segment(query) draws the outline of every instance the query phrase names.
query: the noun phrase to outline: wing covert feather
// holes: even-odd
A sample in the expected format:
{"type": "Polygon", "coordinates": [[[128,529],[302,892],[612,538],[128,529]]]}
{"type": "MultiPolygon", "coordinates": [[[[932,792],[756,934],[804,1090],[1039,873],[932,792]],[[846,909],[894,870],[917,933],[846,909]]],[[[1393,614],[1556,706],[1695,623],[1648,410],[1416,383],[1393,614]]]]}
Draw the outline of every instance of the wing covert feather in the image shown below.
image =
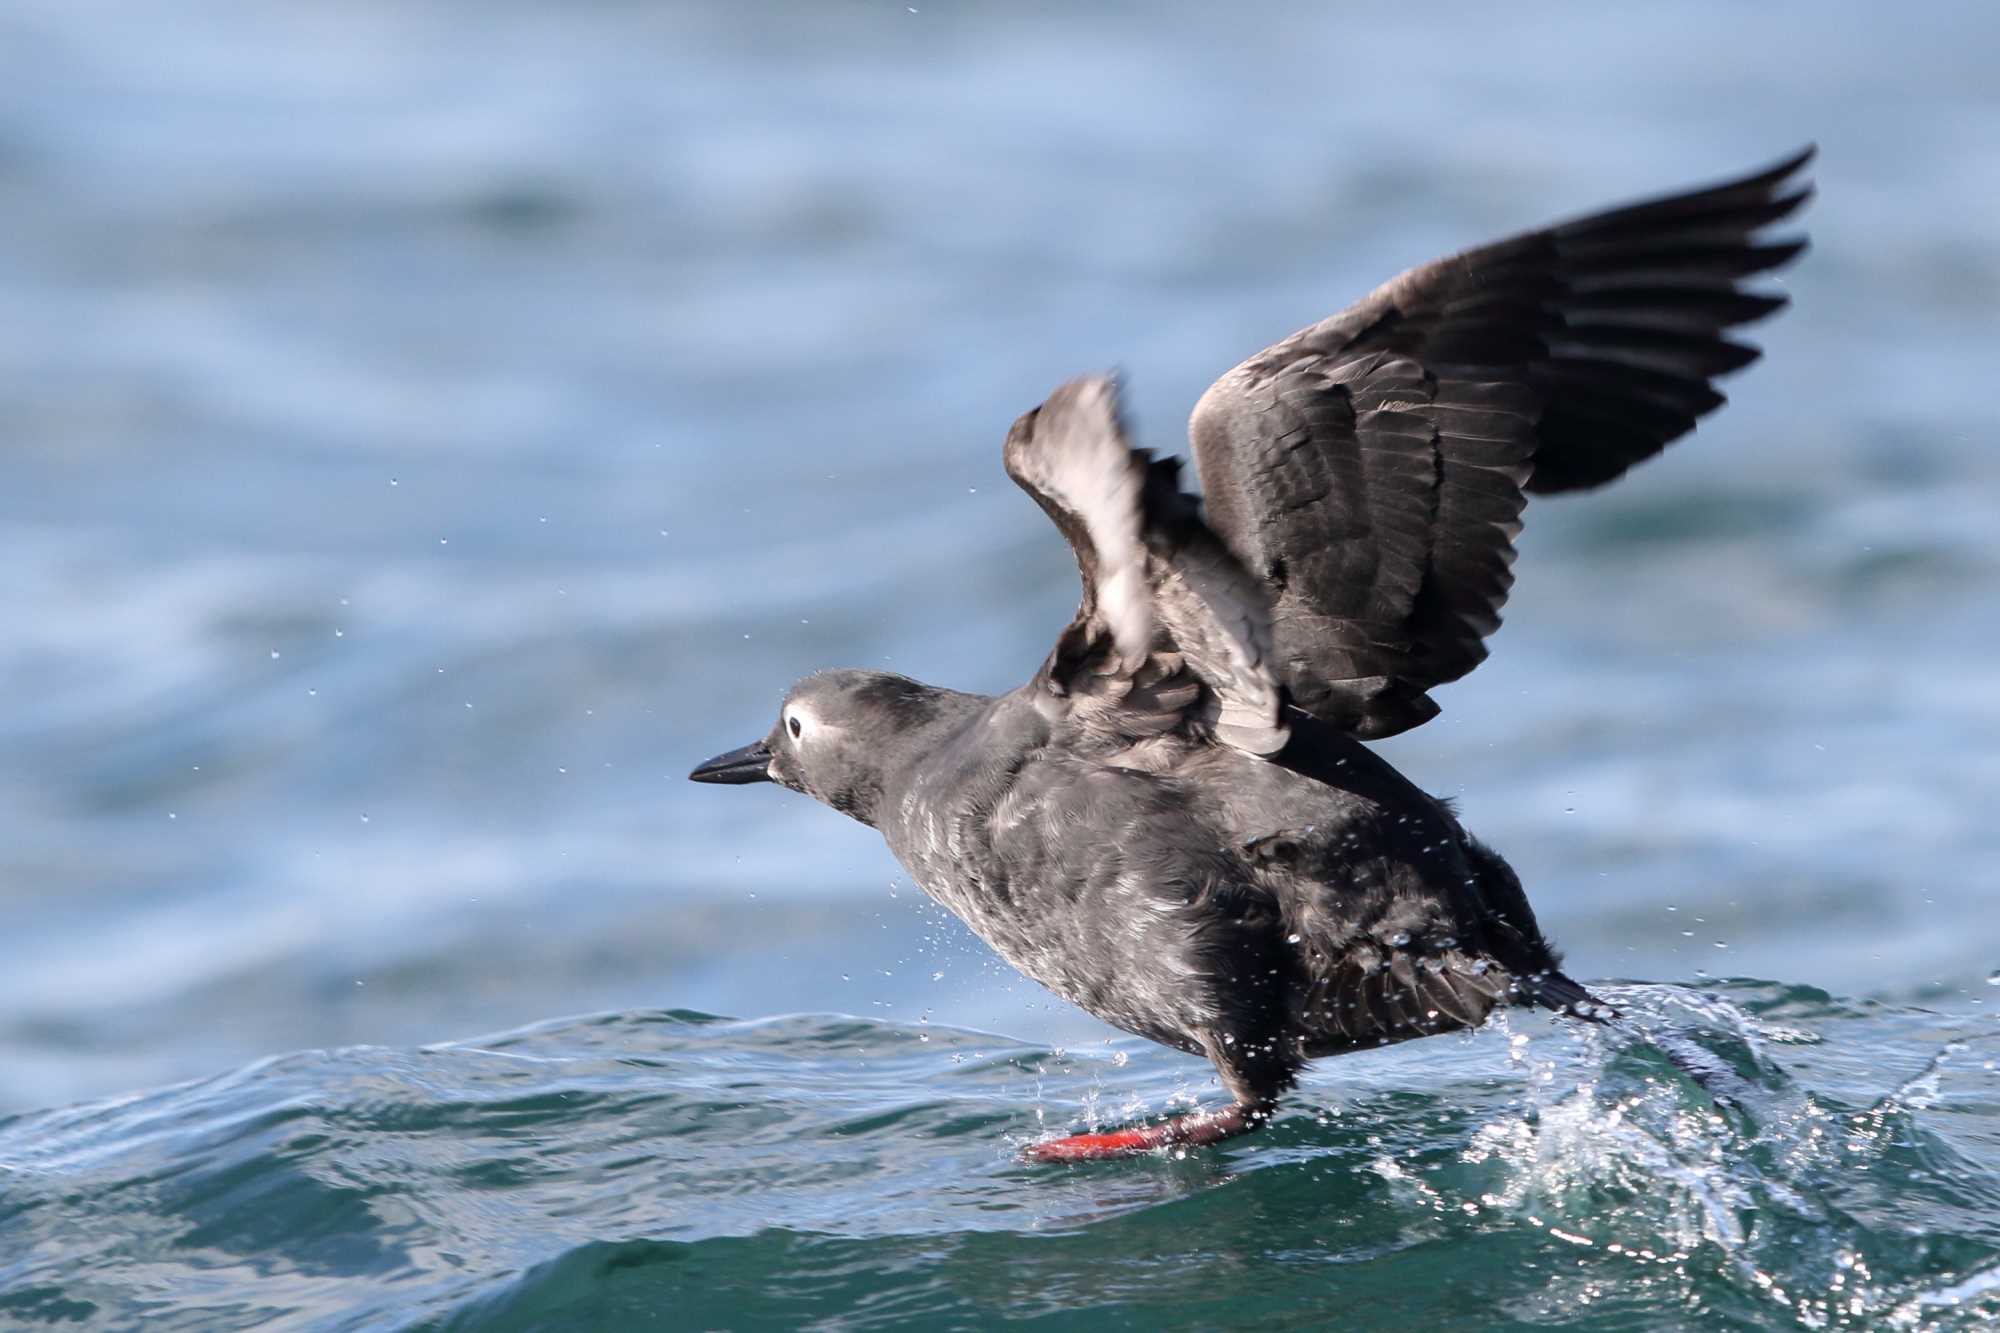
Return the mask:
{"type": "Polygon", "coordinates": [[[1198,502],[1179,488],[1179,460],[1159,460],[1131,446],[1119,412],[1118,384],[1109,376],[1088,376],[1063,385],[1011,429],[1004,454],[1008,474],[1046,511],[1072,545],[1084,583],[1079,609],[1035,680],[1040,698],[1081,732],[1115,748],[1162,736],[1210,737],[1253,754],[1275,753],[1286,741],[1281,689],[1273,656],[1267,593],[1201,519],[1198,502]]]}

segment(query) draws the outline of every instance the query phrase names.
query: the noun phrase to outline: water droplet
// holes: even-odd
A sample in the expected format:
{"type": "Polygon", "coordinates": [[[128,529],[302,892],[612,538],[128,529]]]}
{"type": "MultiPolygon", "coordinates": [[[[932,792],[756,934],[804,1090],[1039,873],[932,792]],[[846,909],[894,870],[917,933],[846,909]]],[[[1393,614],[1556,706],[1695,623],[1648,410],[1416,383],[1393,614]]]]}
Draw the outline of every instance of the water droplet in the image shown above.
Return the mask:
{"type": "Polygon", "coordinates": [[[1389,937],[1388,942],[1392,947],[1401,948],[1409,945],[1410,939],[1408,932],[1399,931],[1389,937]]]}
{"type": "MultiPolygon", "coordinates": [[[[1286,938],[1286,942],[1290,944],[1297,944],[1301,942],[1302,936],[1297,933],[1291,933],[1286,938]]],[[[1993,984],[2000,984],[1999,980],[1993,984]]]]}

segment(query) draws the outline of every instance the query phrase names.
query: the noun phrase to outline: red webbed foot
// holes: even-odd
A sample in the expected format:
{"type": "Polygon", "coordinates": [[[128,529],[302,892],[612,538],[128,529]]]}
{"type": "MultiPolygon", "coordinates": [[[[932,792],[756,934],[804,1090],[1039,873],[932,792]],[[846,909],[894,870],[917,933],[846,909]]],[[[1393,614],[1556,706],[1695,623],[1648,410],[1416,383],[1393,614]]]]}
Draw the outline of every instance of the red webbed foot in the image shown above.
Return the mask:
{"type": "Polygon", "coordinates": [[[1240,1104],[1216,1111],[1187,1113],[1162,1122],[1101,1133],[1079,1134],[1033,1144],[1023,1150],[1023,1156],[1030,1161],[1051,1163],[1106,1160],[1134,1156],[1176,1146],[1204,1146],[1246,1133],[1263,1126],[1269,1116],[1268,1108],[1240,1104]]]}

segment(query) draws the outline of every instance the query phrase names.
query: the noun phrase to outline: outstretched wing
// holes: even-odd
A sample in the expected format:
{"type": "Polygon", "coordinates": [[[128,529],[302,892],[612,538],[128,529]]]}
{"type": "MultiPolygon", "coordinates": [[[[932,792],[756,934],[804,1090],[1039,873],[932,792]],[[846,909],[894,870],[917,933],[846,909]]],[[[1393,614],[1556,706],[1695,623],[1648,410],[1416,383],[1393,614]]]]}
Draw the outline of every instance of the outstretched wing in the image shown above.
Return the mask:
{"type": "Polygon", "coordinates": [[[1360,737],[1390,736],[1436,715],[1427,689],[1462,677],[1482,660],[1512,582],[1513,545],[1527,495],[1597,487],[1657,453],[1725,401],[1711,381],[1756,359],[1758,351],[1723,334],[1782,308],[1785,297],[1744,291],[1741,280],[1789,261],[1805,242],[1762,243],[1759,232],[1795,211],[1811,192],[1790,180],[1813,155],[1809,148],[1772,168],[1738,181],[1621,208],[1517,236],[1407,271],[1344,312],[1297,333],[1233,368],[1203,395],[1189,423],[1211,525],[1247,569],[1270,584],[1281,677],[1300,707],[1360,737]]]}
{"type": "Polygon", "coordinates": [[[1071,380],[1012,426],[1003,452],[1008,473],[1051,517],[1075,551],[1083,582],[1082,602],[1035,681],[1042,697],[1080,728],[1118,746],[1168,734],[1207,735],[1254,754],[1274,753],[1284,745],[1280,687],[1273,664],[1266,593],[1202,521],[1197,501],[1178,487],[1179,460],[1154,460],[1148,451],[1131,448],[1119,413],[1118,384],[1108,376],[1071,380]]]}

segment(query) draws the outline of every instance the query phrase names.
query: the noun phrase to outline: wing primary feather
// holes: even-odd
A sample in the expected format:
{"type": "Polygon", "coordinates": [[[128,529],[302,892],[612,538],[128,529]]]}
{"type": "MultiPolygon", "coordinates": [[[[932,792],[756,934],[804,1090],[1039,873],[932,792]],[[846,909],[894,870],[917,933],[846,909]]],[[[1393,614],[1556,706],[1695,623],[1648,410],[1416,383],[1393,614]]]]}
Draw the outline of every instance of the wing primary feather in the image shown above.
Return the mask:
{"type": "Polygon", "coordinates": [[[1482,659],[1512,582],[1513,543],[1527,496],[1599,486],[1661,451],[1725,401],[1712,381],[1753,363],[1758,349],[1727,334],[1784,308],[1785,294],[1750,290],[1742,283],[1798,257],[1804,238],[1770,239],[1767,232],[1800,212],[1813,191],[1800,177],[1813,148],[1736,179],[1625,205],[1520,234],[1406,271],[1344,311],[1277,342],[1220,377],[1193,410],[1189,433],[1207,497],[1208,524],[1242,566],[1267,582],[1276,661],[1291,699],[1326,723],[1366,738],[1393,735],[1436,714],[1427,689],[1462,676],[1482,659]]]}

